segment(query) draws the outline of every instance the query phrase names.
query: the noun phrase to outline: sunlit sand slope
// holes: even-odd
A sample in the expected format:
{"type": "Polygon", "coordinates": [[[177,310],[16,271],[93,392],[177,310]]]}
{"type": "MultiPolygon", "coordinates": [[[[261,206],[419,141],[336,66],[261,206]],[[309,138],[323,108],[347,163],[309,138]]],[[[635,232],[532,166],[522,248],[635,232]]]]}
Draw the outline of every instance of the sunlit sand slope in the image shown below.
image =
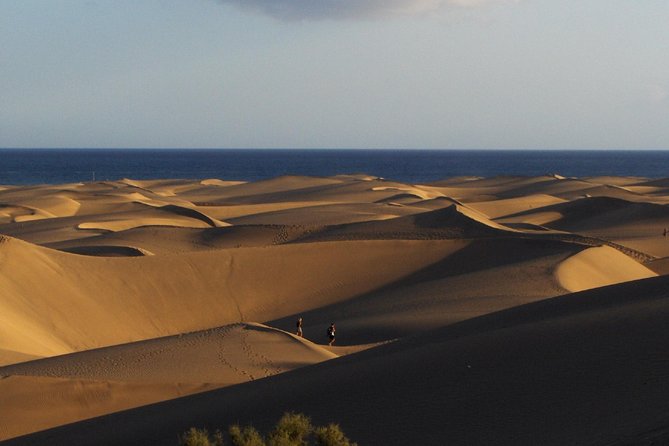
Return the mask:
{"type": "Polygon", "coordinates": [[[0,348],[34,356],[48,356],[208,328],[241,321],[269,320],[335,303],[388,284],[438,261],[463,245],[447,241],[432,243],[413,241],[384,241],[376,242],[308,244],[189,253],[181,255],[152,256],[125,258],[105,258],[73,255],[43,248],[3,236],[0,246],[0,286],[4,292],[0,304],[0,348]],[[402,262],[395,261],[396,252],[402,252],[402,262]]]}
{"type": "Polygon", "coordinates": [[[0,368],[0,407],[12,407],[11,411],[5,411],[0,422],[0,440],[129,408],[269,376],[337,357],[337,355],[293,335],[258,324],[236,324],[220,328],[59,356],[0,368]]]}
{"type": "Polygon", "coordinates": [[[555,272],[560,285],[570,291],[578,291],[605,286],[625,281],[629,281],[657,276],[656,273],[616,250],[606,246],[587,249],[569,258],[560,264],[555,272]]]}

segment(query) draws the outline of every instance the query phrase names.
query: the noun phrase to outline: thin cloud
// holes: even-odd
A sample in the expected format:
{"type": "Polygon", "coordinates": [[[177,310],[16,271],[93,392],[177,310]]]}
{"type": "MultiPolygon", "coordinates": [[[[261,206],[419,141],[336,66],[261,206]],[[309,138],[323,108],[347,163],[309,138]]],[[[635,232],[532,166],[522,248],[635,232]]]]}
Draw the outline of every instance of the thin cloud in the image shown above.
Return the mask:
{"type": "Polygon", "coordinates": [[[243,9],[257,12],[284,20],[361,19],[405,15],[413,15],[434,12],[449,6],[454,7],[470,7],[493,3],[515,3],[520,0],[218,0],[224,3],[234,5],[243,9]]]}

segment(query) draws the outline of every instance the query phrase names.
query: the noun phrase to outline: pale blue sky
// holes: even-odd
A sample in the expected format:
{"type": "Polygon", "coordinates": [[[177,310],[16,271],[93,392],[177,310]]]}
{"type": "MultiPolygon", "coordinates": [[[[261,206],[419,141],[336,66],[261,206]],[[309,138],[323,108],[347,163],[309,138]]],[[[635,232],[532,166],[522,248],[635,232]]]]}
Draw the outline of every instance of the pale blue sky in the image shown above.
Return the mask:
{"type": "Polygon", "coordinates": [[[519,148],[669,148],[669,0],[87,0],[0,0],[0,147],[156,147],[519,148]]]}

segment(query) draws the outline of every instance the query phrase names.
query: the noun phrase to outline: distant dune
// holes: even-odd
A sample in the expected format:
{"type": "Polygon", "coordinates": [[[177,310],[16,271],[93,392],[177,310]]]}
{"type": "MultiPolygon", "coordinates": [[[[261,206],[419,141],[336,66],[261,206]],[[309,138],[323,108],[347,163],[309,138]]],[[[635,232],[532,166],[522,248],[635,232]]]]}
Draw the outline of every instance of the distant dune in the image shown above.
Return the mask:
{"type": "Polygon", "coordinates": [[[289,176],[249,183],[210,178],[199,180],[132,180],[0,188],[0,440],[9,445],[166,445],[189,427],[223,428],[237,421],[265,428],[286,410],[304,411],[318,423],[337,422],[359,445],[532,444],[542,445],[664,444],[669,438],[665,405],[669,396],[666,328],[669,324],[669,180],[606,177],[566,178],[556,174],[538,177],[454,178],[415,186],[362,174],[324,178],[289,176]],[[335,346],[329,346],[324,329],[333,321],[337,327],[335,346]],[[296,318],[302,317],[304,338],[296,336],[296,318]]]}

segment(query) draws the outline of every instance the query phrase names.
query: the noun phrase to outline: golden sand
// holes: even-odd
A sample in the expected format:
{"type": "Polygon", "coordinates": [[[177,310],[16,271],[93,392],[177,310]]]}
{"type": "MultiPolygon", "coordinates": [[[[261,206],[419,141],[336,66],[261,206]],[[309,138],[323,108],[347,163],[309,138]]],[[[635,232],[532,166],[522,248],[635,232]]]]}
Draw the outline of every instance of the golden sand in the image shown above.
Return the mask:
{"type": "Polygon", "coordinates": [[[337,421],[358,444],[583,444],[662,438],[666,421],[669,327],[669,233],[669,182],[636,178],[595,178],[531,177],[455,178],[429,184],[405,184],[362,175],[343,175],[327,178],[289,176],[251,183],[219,180],[129,180],[28,187],[6,186],[0,192],[0,438],[11,444],[175,444],[176,435],[192,426],[224,427],[235,422],[269,423],[286,410],[305,411],[319,423],[337,421]],[[338,330],[335,346],[327,346],[326,328],[334,320],[338,330]],[[295,336],[295,319],[304,317],[304,337],[295,336]]]}

